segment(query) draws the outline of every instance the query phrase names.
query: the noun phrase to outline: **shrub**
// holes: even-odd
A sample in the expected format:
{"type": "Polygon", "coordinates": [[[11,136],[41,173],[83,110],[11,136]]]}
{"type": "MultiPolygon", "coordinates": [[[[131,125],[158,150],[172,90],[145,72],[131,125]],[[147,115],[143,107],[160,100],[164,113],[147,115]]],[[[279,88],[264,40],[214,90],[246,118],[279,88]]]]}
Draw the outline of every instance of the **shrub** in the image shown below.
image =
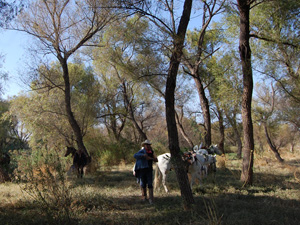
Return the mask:
{"type": "Polygon", "coordinates": [[[54,149],[49,150],[45,149],[39,149],[37,150],[32,150],[31,154],[20,154],[19,159],[18,166],[15,172],[18,181],[25,181],[25,185],[21,186],[22,190],[26,193],[39,205],[39,209],[47,216],[50,224],[74,224],[73,218],[77,210],[72,203],[73,199],[72,189],[70,187],[70,183],[67,182],[66,175],[66,159],[60,156],[58,152],[54,149]]]}

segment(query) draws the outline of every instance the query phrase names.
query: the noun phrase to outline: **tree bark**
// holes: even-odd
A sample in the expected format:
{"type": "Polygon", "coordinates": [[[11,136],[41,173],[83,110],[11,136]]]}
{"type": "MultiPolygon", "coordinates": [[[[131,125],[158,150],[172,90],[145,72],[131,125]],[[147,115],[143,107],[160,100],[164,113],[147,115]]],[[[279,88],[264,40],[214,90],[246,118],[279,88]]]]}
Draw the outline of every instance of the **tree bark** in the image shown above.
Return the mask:
{"type": "Polygon", "coordinates": [[[237,158],[240,159],[242,158],[242,145],[241,136],[237,128],[237,127],[232,128],[234,129],[234,133],[238,148],[237,151],[237,158]]]}
{"type": "Polygon", "coordinates": [[[237,122],[236,119],[236,113],[234,112],[232,117],[228,115],[229,114],[225,112],[226,117],[233,129],[235,141],[236,141],[238,147],[237,152],[237,158],[240,159],[241,159],[242,153],[242,144],[240,132],[238,128],[237,122]]]}
{"type": "Polygon", "coordinates": [[[194,80],[196,84],[197,89],[200,100],[200,104],[202,109],[204,121],[205,134],[204,138],[205,144],[205,146],[209,147],[211,144],[211,121],[209,105],[208,99],[206,97],[204,88],[202,83],[199,77],[195,77],[194,80]]]}
{"type": "Polygon", "coordinates": [[[253,82],[251,60],[251,52],[249,40],[250,38],[250,1],[246,0],[237,0],[240,17],[240,26],[239,49],[240,57],[242,66],[243,78],[243,82],[242,107],[243,135],[244,134],[243,158],[241,178],[245,185],[252,185],[253,181],[253,161],[254,163],[253,154],[254,149],[253,126],[251,112],[251,107],[253,87],[253,82]]]}
{"type": "Polygon", "coordinates": [[[281,157],[279,151],[278,153],[278,149],[274,145],[272,142],[268,132],[267,125],[268,124],[264,123],[264,129],[267,141],[268,144],[271,150],[274,153],[277,160],[282,163],[284,161],[281,157]]]}
{"type": "Polygon", "coordinates": [[[177,76],[179,66],[183,48],[186,32],[189,22],[192,6],[192,0],[185,0],[183,12],[180,21],[176,37],[174,37],[174,46],[172,51],[166,84],[165,96],[166,118],[168,133],[169,149],[173,159],[175,163],[175,170],[180,188],[184,206],[185,209],[190,209],[191,205],[195,203],[189,183],[187,174],[184,168],[183,162],[180,155],[180,150],[179,146],[178,133],[176,124],[175,113],[175,92],[177,76]]]}
{"type": "Polygon", "coordinates": [[[225,130],[224,121],[223,114],[222,109],[221,111],[218,107],[217,110],[219,122],[219,128],[220,136],[220,140],[218,144],[219,149],[221,150],[224,155],[225,153],[224,145],[225,139],[225,130]]]}
{"type": "Polygon", "coordinates": [[[83,135],[80,127],[76,120],[73,111],[72,113],[71,100],[71,93],[69,76],[69,72],[67,62],[67,60],[59,55],[58,58],[62,67],[63,71],[63,76],[65,88],[64,87],[65,106],[68,119],[69,122],[75,135],[77,145],[79,152],[83,152],[88,158],[89,156],[89,155],[84,144],[83,139],[83,135]]]}
{"type": "Polygon", "coordinates": [[[178,127],[179,130],[184,139],[186,140],[190,147],[191,148],[193,148],[194,145],[192,141],[189,137],[185,131],[183,126],[180,120],[177,112],[176,111],[175,109],[175,116],[178,127]]]}

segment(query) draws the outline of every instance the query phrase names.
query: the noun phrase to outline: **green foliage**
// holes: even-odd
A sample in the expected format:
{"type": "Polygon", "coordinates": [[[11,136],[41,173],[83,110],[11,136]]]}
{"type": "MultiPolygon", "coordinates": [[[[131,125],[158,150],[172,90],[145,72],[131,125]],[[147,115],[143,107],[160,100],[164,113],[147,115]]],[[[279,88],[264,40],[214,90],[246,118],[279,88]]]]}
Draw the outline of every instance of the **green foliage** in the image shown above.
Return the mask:
{"type": "Polygon", "coordinates": [[[101,163],[102,165],[107,166],[117,165],[121,163],[129,163],[134,161],[133,155],[136,152],[140,149],[140,147],[124,139],[121,140],[117,142],[115,141],[110,142],[106,141],[101,145],[101,153],[100,151],[101,163]]]}
{"type": "Polygon", "coordinates": [[[9,151],[10,150],[26,148],[28,148],[28,144],[27,141],[28,135],[24,134],[20,127],[18,125],[18,121],[16,117],[10,115],[9,112],[10,103],[5,101],[0,101],[0,142],[1,152],[4,153],[9,151]]]}
{"type": "MultiPolygon", "coordinates": [[[[47,68],[42,65],[39,69],[39,75],[33,83],[33,87],[36,91],[24,96],[19,96],[11,101],[10,114],[18,119],[25,127],[27,133],[31,133],[30,144],[31,146],[35,146],[39,141],[49,145],[54,146],[73,144],[73,133],[67,117],[65,106],[64,92],[59,87],[62,83],[62,76],[60,68],[57,64],[53,64],[51,68],[47,68]],[[55,84],[55,89],[51,86],[55,84]]],[[[98,111],[98,103],[100,96],[98,83],[94,77],[93,72],[90,68],[86,68],[81,64],[69,64],[69,68],[71,88],[71,101],[73,112],[81,128],[83,133],[86,133],[87,129],[95,124],[96,124],[96,115],[98,111]]]]}
{"type": "Polygon", "coordinates": [[[136,126],[139,125],[145,134],[153,124],[153,118],[160,116],[159,114],[160,104],[158,104],[157,96],[147,81],[151,78],[151,84],[159,84],[159,89],[163,84],[160,77],[156,76],[148,76],[152,74],[161,74],[160,67],[161,63],[160,59],[156,54],[149,41],[148,24],[145,20],[137,16],[130,18],[126,18],[111,26],[103,35],[101,40],[104,44],[104,48],[98,49],[93,49],[92,53],[94,58],[94,66],[99,78],[101,84],[100,91],[102,97],[99,115],[100,119],[100,123],[105,125],[110,135],[114,136],[115,140],[128,139],[134,142],[140,140],[139,134],[135,134],[136,126]]]}

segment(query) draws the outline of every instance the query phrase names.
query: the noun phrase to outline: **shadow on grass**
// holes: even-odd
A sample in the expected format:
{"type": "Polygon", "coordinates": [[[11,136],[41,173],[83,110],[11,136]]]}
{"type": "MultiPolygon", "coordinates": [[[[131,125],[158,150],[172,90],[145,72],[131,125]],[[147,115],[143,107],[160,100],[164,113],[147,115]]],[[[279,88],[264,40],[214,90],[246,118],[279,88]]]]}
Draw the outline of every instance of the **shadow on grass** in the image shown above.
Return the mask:
{"type": "MultiPolygon", "coordinates": [[[[93,187],[94,195],[88,195],[83,191],[82,195],[84,198],[76,200],[74,209],[80,209],[80,211],[74,219],[72,224],[84,224],[88,225],[99,224],[193,224],[214,224],[213,219],[216,221],[221,220],[221,224],[241,224],[245,225],[250,224],[285,224],[296,225],[300,224],[300,200],[296,196],[289,198],[291,194],[299,194],[300,185],[296,183],[290,184],[286,181],[290,179],[291,175],[279,175],[263,173],[255,173],[255,185],[251,187],[243,188],[239,178],[240,170],[218,170],[216,174],[204,180],[203,186],[195,185],[193,189],[195,204],[192,211],[183,211],[182,203],[174,173],[168,180],[171,192],[168,196],[163,191],[155,192],[155,204],[151,205],[147,202],[141,202],[139,194],[139,189],[135,179],[132,175],[131,171],[120,171],[100,172],[95,175],[73,180],[73,188],[79,187],[83,190],[93,187]],[[123,196],[118,196],[119,190],[124,190],[123,196]],[[215,218],[211,218],[213,213],[215,218]],[[130,190],[127,194],[126,190],[130,190]]],[[[35,203],[18,204],[20,205],[12,205],[0,208],[0,224],[51,224],[45,215],[43,215],[38,207],[35,203]]],[[[54,224],[62,224],[60,220],[54,224]]]]}

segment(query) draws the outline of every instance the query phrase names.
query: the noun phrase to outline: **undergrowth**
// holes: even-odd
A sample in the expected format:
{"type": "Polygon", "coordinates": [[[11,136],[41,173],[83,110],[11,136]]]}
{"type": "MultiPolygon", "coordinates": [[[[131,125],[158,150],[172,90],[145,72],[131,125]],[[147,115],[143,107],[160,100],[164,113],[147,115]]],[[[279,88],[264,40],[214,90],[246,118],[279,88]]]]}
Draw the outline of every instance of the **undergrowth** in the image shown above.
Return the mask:
{"type": "MultiPolygon", "coordinates": [[[[256,161],[256,171],[254,179],[254,186],[244,188],[239,180],[240,170],[240,161],[233,158],[224,162],[226,166],[218,169],[216,175],[205,178],[203,186],[197,184],[192,188],[196,204],[188,211],[184,211],[179,189],[174,172],[170,172],[167,183],[170,188],[170,193],[166,194],[163,189],[155,192],[155,203],[151,205],[140,200],[140,189],[135,179],[132,175],[132,165],[126,165],[102,169],[94,174],[89,174],[80,179],[73,177],[67,177],[64,165],[56,165],[49,158],[50,166],[40,170],[42,174],[32,173],[32,179],[24,178],[18,183],[8,183],[0,185],[0,218],[1,224],[79,224],[87,225],[100,224],[227,224],[300,224],[300,184],[294,174],[300,170],[293,165],[299,165],[300,159],[287,160],[285,164],[291,167],[285,167],[273,161],[267,164],[263,161],[256,161]]],[[[55,159],[56,163],[60,160],[55,159]]]]}

